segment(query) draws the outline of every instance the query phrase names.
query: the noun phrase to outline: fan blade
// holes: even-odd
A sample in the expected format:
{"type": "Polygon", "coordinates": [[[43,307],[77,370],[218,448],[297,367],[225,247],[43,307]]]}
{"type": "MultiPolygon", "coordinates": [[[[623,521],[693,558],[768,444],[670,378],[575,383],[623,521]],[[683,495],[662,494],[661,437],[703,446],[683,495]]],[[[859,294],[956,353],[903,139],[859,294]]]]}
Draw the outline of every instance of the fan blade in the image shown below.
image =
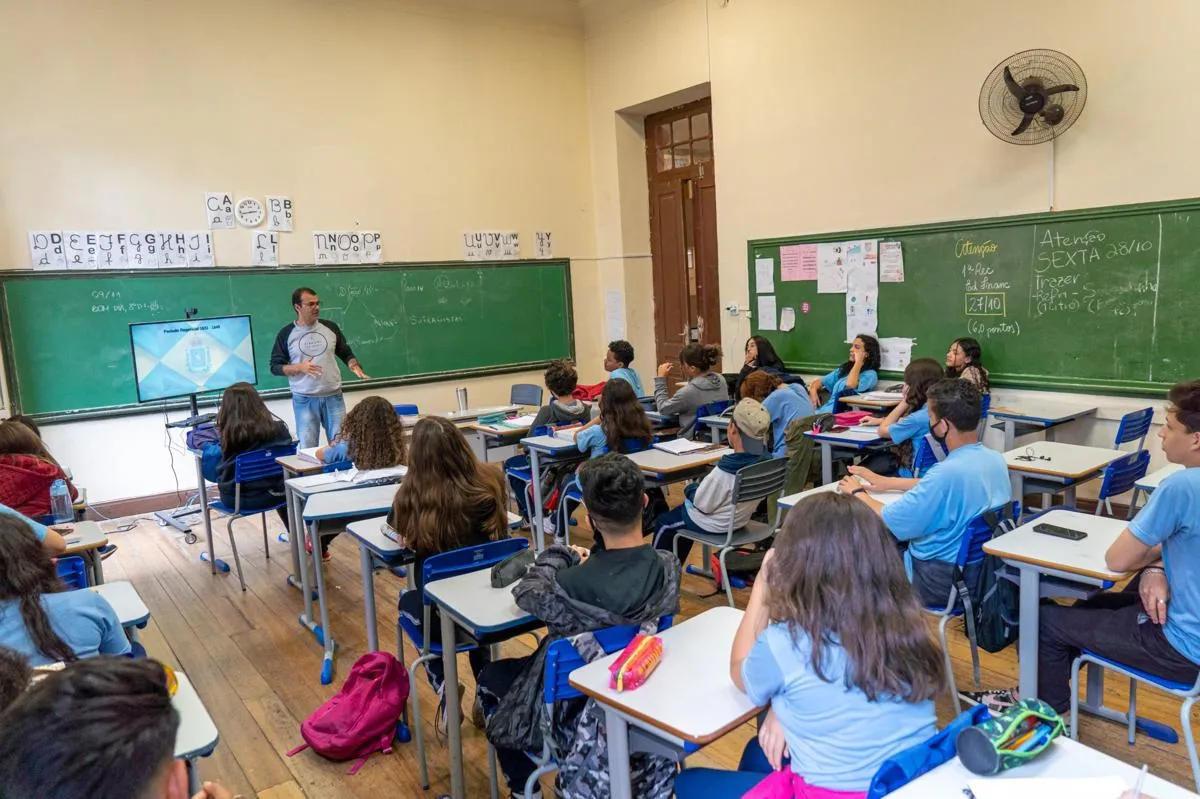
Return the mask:
{"type": "Polygon", "coordinates": [[[1005,84],[1012,95],[1013,95],[1019,100],[1023,97],[1024,91],[1020,84],[1014,78],[1008,66],[1003,69],[1003,77],[1005,84]]]}
{"type": "Polygon", "coordinates": [[[1043,93],[1048,96],[1051,95],[1064,92],[1075,92],[1079,91],[1079,87],[1072,84],[1063,84],[1045,89],[1043,93]]]}
{"type": "Polygon", "coordinates": [[[1019,135],[1025,131],[1030,125],[1034,119],[1035,115],[1031,114],[1026,114],[1018,126],[1010,135],[1015,136],[1019,135]]]}

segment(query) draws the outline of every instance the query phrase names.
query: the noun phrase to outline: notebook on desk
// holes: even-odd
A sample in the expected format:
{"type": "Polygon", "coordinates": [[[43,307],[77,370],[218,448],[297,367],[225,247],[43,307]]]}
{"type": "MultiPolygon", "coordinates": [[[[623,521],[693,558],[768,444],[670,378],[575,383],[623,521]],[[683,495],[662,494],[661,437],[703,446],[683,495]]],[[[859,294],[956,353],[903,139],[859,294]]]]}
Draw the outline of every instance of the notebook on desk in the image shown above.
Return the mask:
{"type": "Polygon", "coordinates": [[[721,444],[683,439],[675,439],[668,441],[655,443],[652,448],[677,455],[693,454],[727,448],[725,444],[721,444]]]}
{"type": "Polygon", "coordinates": [[[311,447],[309,448],[298,448],[296,451],[296,455],[302,459],[317,464],[321,464],[324,462],[316,455],[320,447],[311,447]]]}

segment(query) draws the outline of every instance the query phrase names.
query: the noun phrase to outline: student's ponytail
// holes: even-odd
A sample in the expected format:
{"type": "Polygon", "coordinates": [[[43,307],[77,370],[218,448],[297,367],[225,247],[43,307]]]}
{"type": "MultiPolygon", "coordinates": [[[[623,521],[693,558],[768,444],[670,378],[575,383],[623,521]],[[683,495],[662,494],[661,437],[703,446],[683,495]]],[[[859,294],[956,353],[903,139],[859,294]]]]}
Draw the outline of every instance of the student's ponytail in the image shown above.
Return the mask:
{"type": "Polygon", "coordinates": [[[721,348],[716,345],[689,344],[683,348],[680,354],[680,361],[703,372],[709,372],[721,362],[722,355],[721,348]]]}

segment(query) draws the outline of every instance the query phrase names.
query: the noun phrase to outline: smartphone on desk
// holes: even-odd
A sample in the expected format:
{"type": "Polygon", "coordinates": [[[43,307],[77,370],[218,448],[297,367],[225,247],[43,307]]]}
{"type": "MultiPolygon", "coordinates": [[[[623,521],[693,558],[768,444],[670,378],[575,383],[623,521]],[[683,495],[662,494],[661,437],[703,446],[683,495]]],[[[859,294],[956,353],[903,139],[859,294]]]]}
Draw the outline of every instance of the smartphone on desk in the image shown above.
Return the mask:
{"type": "Polygon", "coordinates": [[[1088,537],[1086,532],[1051,524],[1041,523],[1034,526],[1034,532],[1050,535],[1074,541],[1078,541],[1088,537]]]}

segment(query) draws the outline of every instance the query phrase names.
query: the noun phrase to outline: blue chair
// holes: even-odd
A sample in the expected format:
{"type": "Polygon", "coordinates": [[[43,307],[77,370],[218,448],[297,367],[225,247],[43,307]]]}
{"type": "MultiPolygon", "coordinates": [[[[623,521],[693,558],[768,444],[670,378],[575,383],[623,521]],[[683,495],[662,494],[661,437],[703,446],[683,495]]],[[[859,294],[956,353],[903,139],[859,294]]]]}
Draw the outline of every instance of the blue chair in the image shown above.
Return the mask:
{"type": "Polygon", "coordinates": [[[88,588],[88,569],[84,558],[77,556],[66,556],[58,558],[56,566],[58,576],[67,586],[73,590],[88,588]]]}
{"type": "Polygon", "coordinates": [[[415,404],[394,404],[394,410],[398,416],[411,416],[419,414],[419,407],[415,404]]]}
{"type": "Polygon", "coordinates": [[[919,478],[930,468],[937,463],[945,459],[948,453],[943,445],[936,441],[931,434],[928,433],[915,441],[913,446],[912,465],[913,476],[919,478]]]}
{"type": "MultiPolygon", "coordinates": [[[[522,516],[526,522],[530,522],[531,508],[533,500],[531,495],[532,473],[532,468],[527,455],[517,455],[507,459],[504,463],[505,474],[514,492],[513,497],[518,491],[527,499],[524,507],[517,503],[522,516]]],[[[529,437],[552,435],[553,427],[549,425],[541,425],[530,430],[529,437]]]]}
{"type": "Polygon", "coordinates": [[[1154,686],[1183,700],[1180,711],[1180,719],[1196,787],[1200,790],[1200,765],[1190,718],[1191,708],[1200,695],[1200,677],[1192,684],[1174,682],[1122,664],[1084,648],[1072,664],[1071,688],[1070,726],[1072,738],[1078,741],[1079,727],[1078,722],[1080,675],[1081,666],[1086,663],[1092,668],[1101,669],[1107,668],[1118,674],[1128,677],[1130,681],[1128,710],[1125,715],[1128,729],[1128,743],[1132,746],[1135,742],[1138,720],[1136,712],[1136,687],[1139,682],[1154,686]]]}
{"type": "Polygon", "coordinates": [[[1123,444],[1136,441],[1135,452],[1143,449],[1153,418],[1153,408],[1145,408],[1140,410],[1127,413],[1120,420],[1114,442],[1114,448],[1121,449],[1123,444]]]}
{"type": "MultiPolygon", "coordinates": [[[[718,416],[723,415],[733,404],[729,401],[717,401],[700,406],[696,411],[694,426],[694,433],[698,434],[705,430],[708,430],[708,425],[700,423],[700,419],[707,416],[718,416]]],[[[689,431],[681,430],[679,434],[683,438],[689,431]]]]}
{"type": "Polygon", "coordinates": [[[956,560],[952,583],[946,603],[941,607],[925,606],[925,611],[939,618],[939,638],[944,658],[951,696],[955,704],[956,711],[960,712],[961,708],[946,636],[946,627],[951,618],[964,617],[972,657],[974,681],[977,686],[980,680],[980,667],[974,619],[973,601],[964,579],[968,567],[982,564],[985,557],[982,547],[995,536],[1016,528],[1020,505],[1016,500],[985,511],[971,520],[964,534],[956,560]]]}
{"type": "MultiPolygon", "coordinates": [[[[428,662],[443,657],[442,644],[431,642],[425,633],[431,629],[433,602],[424,591],[422,595],[423,617],[420,626],[403,613],[398,613],[397,634],[399,660],[404,663],[404,640],[406,636],[421,655],[408,666],[413,722],[415,728],[422,788],[429,790],[428,770],[420,714],[420,702],[416,694],[416,673],[418,666],[424,668],[428,662]]],[[[521,538],[512,538],[458,549],[428,557],[422,565],[423,585],[470,572],[486,569],[514,554],[529,547],[529,540],[521,538]]],[[[465,653],[477,648],[481,645],[474,641],[458,642],[456,653],[465,653]]],[[[407,707],[397,736],[403,739],[408,725],[408,712],[407,707]]],[[[456,692],[456,686],[443,686],[443,694],[456,692]]],[[[455,694],[444,701],[458,701],[455,694]]]]}
{"type": "MultiPolygon", "coordinates": [[[[1145,476],[1150,462],[1150,454],[1148,450],[1141,450],[1112,463],[1105,468],[1101,487],[1096,501],[1095,514],[1099,516],[1104,508],[1112,516],[1111,497],[1116,496],[1135,489],[1135,484],[1145,476]]],[[[1136,502],[1136,495],[1128,507],[1127,520],[1132,518],[1136,502]]]]}
{"type": "MultiPolygon", "coordinates": [[[[563,638],[554,641],[548,645],[545,662],[543,692],[543,711],[540,715],[539,725],[541,729],[543,744],[541,753],[528,755],[538,766],[525,783],[524,799],[531,799],[542,775],[557,771],[558,758],[553,745],[554,735],[553,719],[555,703],[585,697],[582,693],[571,686],[569,680],[571,673],[587,664],[570,638],[563,638]]],[[[591,633],[606,655],[622,650],[638,634],[639,626],[629,625],[602,629],[591,633]]],[[[660,633],[672,626],[673,616],[668,615],[660,618],[657,629],[660,633]]],[[[494,769],[492,770],[492,796],[498,795],[494,769]]],[[[494,763],[495,751],[489,741],[489,759],[494,763]]]]}
{"type": "Polygon", "coordinates": [[[533,407],[540,407],[543,403],[543,391],[542,387],[532,384],[515,384],[511,386],[510,395],[510,404],[533,407]]]}
{"type": "MultiPolygon", "coordinates": [[[[268,507],[243,510],[241,506],[241,486],[247,483],[274,478],[284,479],[283,467],[276,463],[277,458],[295,454],[296,446],[294,442],[289,445],[256,450],[235,456],[235,499],[232,509],[218,499],[210,503],[210,508],[228,515],[227,530],[242,591],[247,590],[232,528],[234,521],[245,516],[261,515],[261,521],[265,555],[269,560],[269,547],[266,525],[266,513],[286,507],[286,500],[281,496],[279,502],[268,507]]],[[[300,531],[291,531],[296,535],[300,531]]]]}
{"type": "MultiPolygon", "coordinates": [[[[563,485],[560,493],[557,511],[559,517],[556,530],[561,531],[564,543],[568,538],[567,530],[571,522],[571,518],[575,510],[583,501],[582,491],[577,475],[573,475],[563,485]]],[[[648,445],[636,439],[624,439],[620,450],[621,454],[629,455],[649,449],[652,444],[648,445]]]]}
{"type": "Polygon", "coordinates": [[[981,398],[981,406],[980,421],[977,428],[979,442],[982,442],[987,428],[988,418],[990,413],[991,397],[990,393],[984,393],[981,398]]]}

